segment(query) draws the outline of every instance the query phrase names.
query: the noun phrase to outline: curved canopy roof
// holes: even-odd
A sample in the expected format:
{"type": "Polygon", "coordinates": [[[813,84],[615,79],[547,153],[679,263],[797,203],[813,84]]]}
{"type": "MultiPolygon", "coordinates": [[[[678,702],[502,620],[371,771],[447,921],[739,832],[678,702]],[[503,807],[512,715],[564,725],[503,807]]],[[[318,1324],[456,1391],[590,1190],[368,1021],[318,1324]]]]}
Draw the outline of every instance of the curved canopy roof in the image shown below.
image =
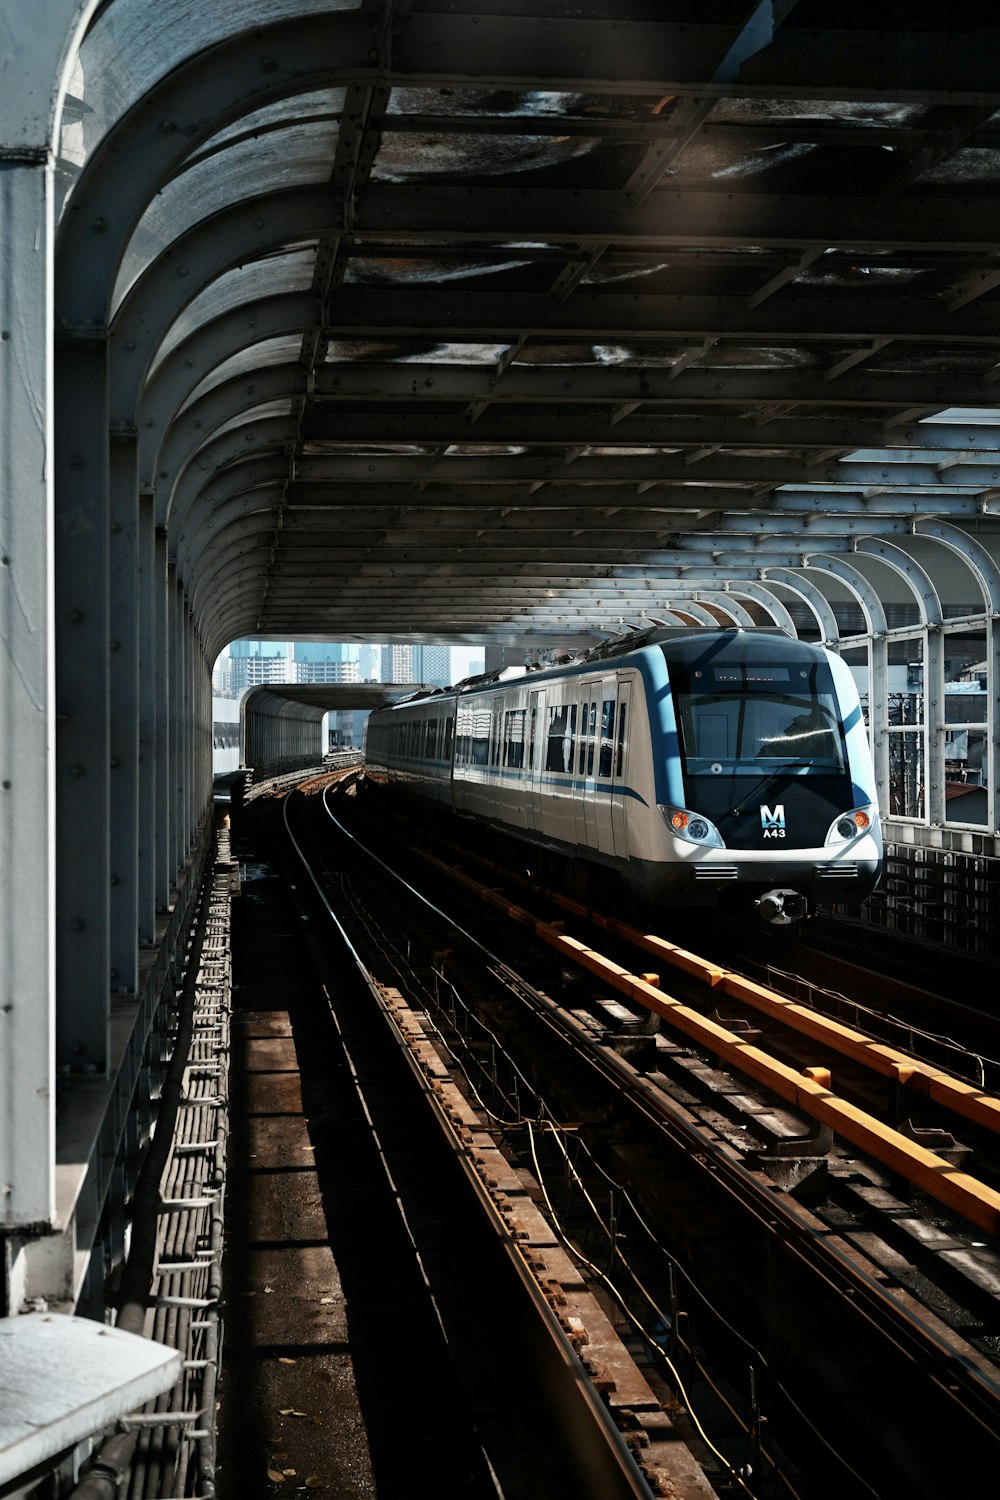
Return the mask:
{"type": "Polygon", "coordinates": [[[1000,455],[993,396],[1000,369],[1000,25],[993,5],[961,4],[946,15],[908,0],[680,0],[480,0],[234,0],[196,7],[182,0],[106,0],[89,24],[69,86],[59,150],[62,201],[57,256],[57,315],[66,344],[109,332],[112,432],[136,438],[139,473],[209,653],[239,635],[518,641],[599,633],[649,617],[748,619],[806,607],[829,638],[842,601],[898,603],[917,619],[995,603],[1000,455]]]}

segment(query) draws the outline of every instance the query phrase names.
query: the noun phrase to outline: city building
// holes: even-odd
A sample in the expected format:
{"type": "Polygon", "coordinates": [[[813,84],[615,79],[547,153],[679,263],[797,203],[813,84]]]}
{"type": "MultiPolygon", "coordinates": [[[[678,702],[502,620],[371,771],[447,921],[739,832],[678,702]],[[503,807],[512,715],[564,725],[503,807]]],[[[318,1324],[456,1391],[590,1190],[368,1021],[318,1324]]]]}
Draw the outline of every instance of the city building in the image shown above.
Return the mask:
{"type": "Polygon", "coordinates": [[[302,683],[350,683],[360,681],[359,646],[338,643],[318,642],[295,642],[292,646],[292,659],[294,666],[294,681],[302,683]]]}
{"type": "Polygon", "coordinates": [[[443,687],[451,685],[451,648],[443,645],[417,645],[412,647],[413,663],[413,680],[424,685],[443,687]]]}
{"type": "Polygon", "coordinates": [[[292,680],[291,643],[284,641],[254,640],[239,640],[232,643],[229,649],[230,661],[229,676],[232,695],[239,696],[250,687],[275,682],[287,682],[292,680]]]}
{"type": "Polygon", "coordinates": [[[386,645],[381,648],[380,680],[387,683],[409,683],[415,681],[413,656],[414,648],[410,645],[386,645]]]}

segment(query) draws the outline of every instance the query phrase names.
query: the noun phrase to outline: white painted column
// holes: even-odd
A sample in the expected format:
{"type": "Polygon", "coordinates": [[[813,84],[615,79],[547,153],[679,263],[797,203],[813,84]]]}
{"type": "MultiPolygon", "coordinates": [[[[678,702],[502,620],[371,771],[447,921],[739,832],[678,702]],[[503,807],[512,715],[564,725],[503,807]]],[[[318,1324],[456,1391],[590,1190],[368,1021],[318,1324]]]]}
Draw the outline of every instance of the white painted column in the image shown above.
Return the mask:
{"type": "Polygon", "coordinates": [[[0,221],[3,225],[3,253],[0,257],[0,866],[5,876],[5,899],[0,914],[0,1228],[50,1221],[54,1211],[54,1101],[53,1097],[55,896],[54,877],[54,691],[51,420],[52,278],[52,178],[50,162],[37,158],[0,162],[0,221]]]}

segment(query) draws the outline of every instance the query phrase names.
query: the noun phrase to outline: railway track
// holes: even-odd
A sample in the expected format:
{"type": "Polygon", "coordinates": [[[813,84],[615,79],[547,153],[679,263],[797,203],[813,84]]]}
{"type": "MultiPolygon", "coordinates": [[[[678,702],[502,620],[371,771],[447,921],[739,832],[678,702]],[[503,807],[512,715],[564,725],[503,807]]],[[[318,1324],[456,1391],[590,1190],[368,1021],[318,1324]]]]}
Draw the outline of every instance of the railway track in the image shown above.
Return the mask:
{"type": "MultiPolygon", "coordinates": [[[[466,975],[468,938],[436,931],[416,968],[432,968],[437,986],[456,989],[455,961],[435,967],[434,954],[451,944],[462,951],[461,986],[476,997],[466,1008],[479,1025],[487,1017],[495,1059],[494,1023],[513,1027],[500,1050],[536,1092],[537,1118],[546,1118],[545,1147],[570,1132],[639,1222],[630,1235],[647,1235],[659,1286],[635,1336],[668,1391],[677,1382],[660,1361],[664,1344],[678,1348],[687,1320],[676,1289],[682,1283],[693,1306],[704,1296],[715,1311],[703,1315],[721,1347],[735,1343],[743,1391],[726,1399],[743,1424],[744,1463],[730,1457],[730,1483],[743,1492],[743,1470],[762,1471],[745,1457],[759,1440],[763,1388],[782,1457],[769,1465],[768,1483],[802,1494],[850,1494],[937,1493],[964,1466],[970,1477],[998,1456],[1000,1384],[993,1360],[998,1328],[992,1190],[881,1122],[861,1122],[892,1154],[874,1167],[849,1136],[861,1110],[839,1099],[823,1076],[807,1077],[769,1057],[765,1082],[793,1079],[790,1107],[734,1076],[731,1066],[758,1068],[757,1042],[700,1014],[697,1033],[669,1040],[653,1016],[675,1023],[689,1007],[673,1000],[661,973],[656,984],[604,956],[553,922],[520,916],[519,942],[531,940],[516,966],[546,976],[538,987],[508,972],[514,961],[484,960],[494,979],[502,972],[504,994],[484,999],[482,977],[466,975]],[[978,1207],[988,1218],[990,1237],[913,1193],[904,1179],[914,1159],[961,1198],[961,1212],[978,1207]],[[851,1412],[849,1440],[828,1412],[851,1412]],[[812,1123],[801,1109],[803,1098],[822,1104],[812,1123]],[[624,980],[623,998],[609,1001],[608,985],[624,980]],[[584,967],[568,978],[568,958],[574,951],[584,967]],[[532,944],[546,938],[547,963],[532,944]],[[522,1002],[512,1023],[512,993],[522,1002]]],[[[731,1002],[761,988],[737,976],[699,974],[695,957],[669,944],[656,957],[731,1002]]],[[[493,880],[472,897],[467,883],[458,908],[465,929],[485,930],[466,900],[514,908],[493,880]]],[[[428,934],[430,917],[391,919],[410,933],[428,934]]],[[[513,939],[495,934],[490,918],[488,944],[510,952],[513,939]]],[[[618,1261],[617,1230],[608,1236],[610,1260],[618,1261]]],[[[374,902],[388,904],[384,876],[374,902]]],[[[893,1059],[893,1088],[905,1086],[893,1059]]],[[[632,940],[618,925],[613,942],[632,940]]],[[[621,1308],[634,1293],[617,1293],[621,1308]]]]}
{"type": "MultiPolygon", "coordinates": [[[[521,1176],[504,1159],[455,1083],[420,1007],[408,1000],[386,973],[376,945],[373,959],[361,954],[328,893],[342,906],[340,875],[312,847],[283,859],[300,929],[295,948],[308,949],[320,976],[322,1005],[296,1003],[294,1030],[321,1192],[344,1297],[327,1295],[325,1302],[345,1302],[359,1409],[368,1431],[374,1487],[356,1493],[405,1494],[431,1472],[440,1494],[620,1497],[685,1496],[685,1500],[711,1500],[713,1488],[537,1208],[521,1176]]],[[[279,1440],[288,1451],[316,1399],[287,1400],[279,1440]]],[[[268,1343],[289,1366],[314,1351],[268,1343]]],[[[268,1466],[273,1485],[281,1484],[282,1463],[268,1466]]],[[[230,1472],[226,1494],[236,1496],[241,1480],[230,1472]]],[[[345,1473],[336,1493],[355,1494],[345,1473]]],[[[293,1480],[305,1472],[292,1458],[288,1471],[293,1480]]],[[[290,847],[307,841],[295,828],[290,847]]]]}
{"type": "Polygon", "coordinates": [[[1000,1196],[994,1182],[994,1141],[1000,1130],[1000,1065],[973,1044],[997,1033],[990,1017],[940,1000],[939,1007],[953,1016],[961,1008],[963,1025],[975,1038],[967,1045],[919,1026],[929,1015],[934,997],[855,966],[839,966],[838,974],[867,982],[868,997],[887,992],[894,1008],[918,1012],[918,1019],[900,1019],[877,1007],[875,998],[862,1002],[773,966],[762,966],[769,983],[760,983],[726,963],[706,958],[620,918],[604,915],[470,850],[446,849],[436,855],[423,847],[421,857],[436,863],[439,871],[598,974],[632,1000],[669,1019],[671,1024],[815,1119],[833,1127],[919,1188],[992,1234],[1000,1234],[1000,1196]],[[955,1130],[969,1134],[986,1166],[982,1178],[956,1172],[956,1161],[973,1155],[973,1145],[956,1143],[955,1130]],[[568,934],[562,921],[538,915],[553,909],[576,920],[575,936],[568,934]],[[636,972],[635,951],[661,972],[636,972]],[[512,888],[531,896],[534,912],[508,893],[512,888]],[[859,1118],[842,1104],[856,1105],[872,1117],[859,1118]],[[925,1153],[936,1142],[947,1156],[925,1153]],[[476,867],[485,874],[471,876],[460,867],[476,867]],[[595,932],[606,950],[592,948],[595,932]],[[836,1096],[828,1088],[836,1076],[836,1096]],[[791,1077],[781,1063],[796,1069],[791,1077]]]}

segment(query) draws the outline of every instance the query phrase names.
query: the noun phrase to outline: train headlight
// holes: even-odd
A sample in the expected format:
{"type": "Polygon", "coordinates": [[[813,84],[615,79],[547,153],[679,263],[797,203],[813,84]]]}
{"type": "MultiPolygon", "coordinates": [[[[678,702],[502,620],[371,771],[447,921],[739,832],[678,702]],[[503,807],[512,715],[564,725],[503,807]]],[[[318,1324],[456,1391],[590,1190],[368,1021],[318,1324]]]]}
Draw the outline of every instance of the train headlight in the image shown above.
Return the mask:
{"type": "Polygon", "coordinates": [[[848,842],[867,833],[872,829],[876,816],[876,809],[870,805],[865,807],[855,809],[838,817],[828,831],[825,842],[828,845],[848,842]]]}
{"type": "Polygon", "coordinates": [[[684,841],[704,847],[724,847],[722,838],[712,822],[700,814],[683,809],[666,806],[661,806],[660,811],[671,833],[684,841]]]}

